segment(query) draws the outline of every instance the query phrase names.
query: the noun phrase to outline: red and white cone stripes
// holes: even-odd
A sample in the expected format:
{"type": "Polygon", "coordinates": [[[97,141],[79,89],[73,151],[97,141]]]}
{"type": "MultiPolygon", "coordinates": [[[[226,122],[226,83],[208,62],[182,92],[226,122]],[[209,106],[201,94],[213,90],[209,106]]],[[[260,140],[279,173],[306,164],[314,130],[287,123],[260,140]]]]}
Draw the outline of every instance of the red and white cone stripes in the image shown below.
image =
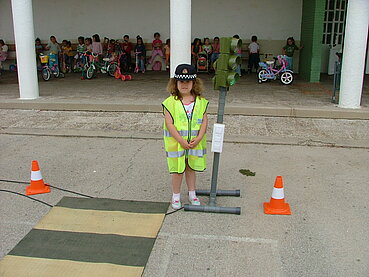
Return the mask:
{"type": "Polygon", "coordinates": [[[40,169],[37,161],[35,159],[32,163],[31,179],[30,186],[26,186],[26,195],[32,195],[46,193],[50,192],[50,186],[44,183],[40,169]]]}
{"type": "Polygon", "coordinates": [[[277,176],[275,182],[275,184],[273,190],[271,199],[269,203],[265,202],[264,205],[264,213],[267,214],[272,214],[289,215],[292,213],[291,212],[289,204],[284,202],[284,189],[283,185],[282,176],[277,176]]]}

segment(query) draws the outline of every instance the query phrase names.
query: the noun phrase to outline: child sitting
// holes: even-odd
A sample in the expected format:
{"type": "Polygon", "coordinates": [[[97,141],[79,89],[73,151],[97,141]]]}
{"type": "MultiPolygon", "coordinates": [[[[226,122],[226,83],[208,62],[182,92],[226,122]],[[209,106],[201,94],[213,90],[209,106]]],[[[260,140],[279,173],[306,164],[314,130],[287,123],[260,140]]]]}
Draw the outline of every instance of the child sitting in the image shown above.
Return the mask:
{"type": "Polygon", "coordinates": [[[192,62],[196,69],[197,71],[197,64],[199,52],[200,53],[202,52],[202,48],[201,41],[199,38],[195,38],[191,48],[192,60],[192,62]]]}
{"type": "Polygon", "coordinates": [[[80,62],[80,65],[83,65],[84,63],[84,58],[83,54],[85,53],[87,49],[85,44],[85,40],[83,36],[79,36],[78,39],[77,52],[75,56],[74,57],[74,67],[76,70],[77,64],[77,62],[80,62]]]}
{"type": "Polygon", "coordinates": [[[47,50],[49,50],[49,53],[52,54],[58,55],[61,50],[59,44],[58,44],[56,39],[55,36],[50,36],[50,41],[45,48],[47,50]]]}
{"type": "Polygon", "coordinates": [[[100,38],[98,34],[96,34],[92,36],[93,41],[92,44],[92,51],[93,53],[99,55],[97,56],[101,56],[103,53],[103,48],[101,42],[100,43],[100,38]]]}
{"type": "Polygon", "coordinates": [[[160,39],[160,35],[157,31],[155,34],[154,32],[154,39],[152,43],[152,45],[153,49],[151,57],[149,61],[150,65],[154,60],[157,55],[163,57],[162,46],[162,41],[160,39]]]}

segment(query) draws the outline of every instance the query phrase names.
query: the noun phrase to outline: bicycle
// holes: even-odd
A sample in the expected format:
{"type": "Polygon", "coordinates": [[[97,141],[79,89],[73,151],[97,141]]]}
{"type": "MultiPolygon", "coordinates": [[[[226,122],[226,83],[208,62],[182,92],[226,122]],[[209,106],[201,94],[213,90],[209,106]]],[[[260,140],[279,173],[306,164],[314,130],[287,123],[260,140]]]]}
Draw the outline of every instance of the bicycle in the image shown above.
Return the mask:
{"type": "Polygon", "coordinates": [[[259,66],[262,68],[258,71],[257,78],[258,76],[258,83],[260,84],[267,81],[268,80],[276,80],[278,77],[283,85],[290,85],[293,81],[294,80],[293,71],[287,69],[287,64],[288,64],[285,58],[281,55],[279,55],[276,59],[274,56],[274,61],[259,62],[259,66]],[[277,59],[280,66],[277,66],[276,63],[277,59]]]}
{"type": "Polygon", "coordinates": [[[89,79],[93,78],[96,74],[99,69],[101,73],[106,74],[106,72],[109,76],[114,77],[114,75],[118,66],[118,65],[115,61],[111,61],[110,58],[103,58],[103,62],[101,64],[98,60],[98,54],[95,54],[90,52],[86,52],[84,55],[86,56],[86,63],[83,69],[82,74],[82,78],[87,77],[85,78],[89,79]]]}
{"type": "Polygon", "coordinates": [[[51,77],[52,74],[55,78],[61,77],[64,77],[64,74],[60,72],[58,65],[58,59],[56,54],[54,54],[50,53],[49,55],[45,55],[41,54],[39,55],[42,66],[41,71],[41,75],[44,81],[48,81],[51,77]]]}

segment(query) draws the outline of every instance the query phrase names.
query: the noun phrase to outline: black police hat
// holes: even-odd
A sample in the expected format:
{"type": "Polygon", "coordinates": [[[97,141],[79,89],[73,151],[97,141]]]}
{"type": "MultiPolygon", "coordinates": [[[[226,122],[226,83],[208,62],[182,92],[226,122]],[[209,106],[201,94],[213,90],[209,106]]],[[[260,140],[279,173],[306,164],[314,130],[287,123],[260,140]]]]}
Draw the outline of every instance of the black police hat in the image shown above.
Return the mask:
{"type": "Polygon", "coordinates": [[[197,76],[195,67],[191,65],[187,64],[181,64],[179,65],[178,65],[175,71],[174,79],[180,81],[184,81],[195,80],[197,76]]]}

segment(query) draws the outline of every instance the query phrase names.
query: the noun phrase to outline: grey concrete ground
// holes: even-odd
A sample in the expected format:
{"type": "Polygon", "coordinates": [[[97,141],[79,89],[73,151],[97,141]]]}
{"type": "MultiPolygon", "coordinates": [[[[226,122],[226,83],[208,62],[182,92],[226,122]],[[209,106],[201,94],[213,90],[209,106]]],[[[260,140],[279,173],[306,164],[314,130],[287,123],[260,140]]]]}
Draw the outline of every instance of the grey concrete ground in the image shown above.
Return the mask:
{"type": "MultiPolygon", "coordinates": [[[[180,211],[166,217],[143,276],[356,276],[369,276],[369,236],[368,189],[369,125],[367,120],[357,120],[229,115],[225,117],[226,131],[226,141],[221,158],[219,177],[219,189],[241,189],[241,198],[218,197],[218,206],[241,207],[242,215],[208,214],[180,211]],[[263,214],[263,202],[270,201],[274,180],[277,175],[283,175],[286,200],[292,208],[292,216],[272,216],[263,214]],[[239,169],[248,169],[256,173],[255,177],[240,175],[239,169]]],[[[161,132],[162,118],[159,113],[98,112],[19,110],[0,110],[0,179],[29,180],[31,160],[38,159],[45,181],[53,185],[95,196],[122,199],[157,201],[169,201],[171,196],[170,177],[167,172],[161,132]]],[[[0,258],[10,251],[17,243],[50,209],[46,206],[15,195],[0,193],[0,236],[0,258]]],[[[198,188],[210,188],[212,157],[210,153],[207,171],[198,175],[198,188]]],[[[54,189],[50,194],[40,195],[35,197],[55,205],[64,195],[71,195],[54,189]]],[[[1,183],[0,188],[24,192],[24,185],[1,183]]],[[[183,202],[187,202],[185,185],[182,186],[183,202]]],[[[201,197],[202,202],[207,202],[207,197],[201,197]]]]}

